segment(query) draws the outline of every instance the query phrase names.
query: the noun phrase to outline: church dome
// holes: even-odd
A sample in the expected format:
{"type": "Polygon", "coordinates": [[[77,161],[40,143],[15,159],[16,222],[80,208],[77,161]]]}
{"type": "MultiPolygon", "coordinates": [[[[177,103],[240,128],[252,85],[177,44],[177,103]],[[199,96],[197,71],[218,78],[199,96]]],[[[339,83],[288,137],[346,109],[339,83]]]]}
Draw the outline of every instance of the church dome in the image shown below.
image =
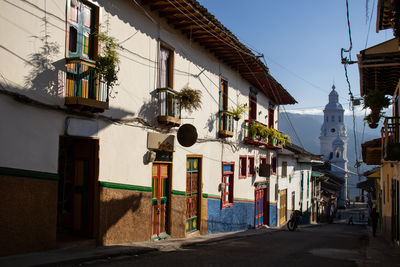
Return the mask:
{"type": "Polygon", "coordinates": [[[332,88],[332,90],[329,95],[329,103],[325,106],[325,110],[344,110],[342,106],[339,102],[339,95],[335,89],[335,85],[333,85],[332,88]]]}

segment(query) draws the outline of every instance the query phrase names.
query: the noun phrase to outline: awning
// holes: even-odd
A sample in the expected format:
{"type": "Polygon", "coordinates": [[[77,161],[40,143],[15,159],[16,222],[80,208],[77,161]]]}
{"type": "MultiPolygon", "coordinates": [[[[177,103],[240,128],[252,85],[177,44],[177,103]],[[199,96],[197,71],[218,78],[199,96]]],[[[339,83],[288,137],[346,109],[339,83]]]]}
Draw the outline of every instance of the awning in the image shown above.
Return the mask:
{"type": "Polygon", "coordinates": [[[277,152],[279,155],[291,156],[295,155],[295,153],[285,148],[282,148],[281,150],[277,152]]]}
{"type": "Polygon", "coordinates": [[[368,91],[377,90],[382,91],[387,95],[393,95],[399,81],[400,75],[400,57],[399,42],[398,37],[369,48],[362,50],[358,56],[358,62],[360,77],[360,94],[363,96],[368,91]]]}
{"type": "Polygon", "coordinates": [[[289,92],[277,81],[271,75],[268,68],[260,58],[262,55],[256,55],[246,46],[231,32],[223,25],[196,0],[142,0],[141,3],[147,6],[151,11],[155,12],[170,26],[174,28],[192,41],[203,47],[215,55],[218,59],[239,72],[242,77],[272,100],[277,104],[295,104],[297,102],[289,92]]]}
{"type": "Polygon", "coordinates": [[[365,181],[357,183],[357,188],[358,188],[368,191],[372,192],[375,188],[376,187],[376,183],[374,179],[368,179],[365,181]]]}
{"type": "Polygon", "coordinates": [[[368,165],[380,165],[381,163],[381,149],[382,151],[381,144],[381,138],[377,138],[363,143],[361,146],[362,146],[362,154],[363,162],[367,164],[368,165]]]}
{"type": "Polygon", "coordinates": [[[324,174],[320,172],[314,171],[313,170],[311,176],[314,177],[319,177],[324,176],[324,174]]]}
{"type": "Polygon", "coordinates": [[[379,180],[380,176],[380,169],[372,173],[365,177],[370,178],[378,178],[379,180]]]}

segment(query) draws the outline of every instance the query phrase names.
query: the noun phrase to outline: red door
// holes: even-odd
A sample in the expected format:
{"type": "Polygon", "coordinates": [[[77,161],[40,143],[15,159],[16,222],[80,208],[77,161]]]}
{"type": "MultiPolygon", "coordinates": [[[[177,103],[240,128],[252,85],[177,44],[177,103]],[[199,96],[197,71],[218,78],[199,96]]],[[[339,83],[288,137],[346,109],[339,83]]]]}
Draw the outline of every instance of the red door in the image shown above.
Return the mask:
{"type": "Polygon", "coordinates": [[[263,225],[264,223],[264,190],[262,189],[256,189],[255,192],[255,228],[257,228],[263,225]]]}
{"type": "Polygon", "coordinates": [[[163,238],[167,236],[166,231],[166,220],[167,204],[168,166],[167,164],[153,164],[152,173],[152,189],[153,193],[152,198],[152,239],[156,239],[163,238]]]}
{"type": "Polygon", "coordinates": [[[265,224],[268,224],[268,211],[267,204],[269,196],[268,187],[269,186],[264,185],[260,187],[255,189],[255,228],[259,228],[261,226],[265,224]]]}

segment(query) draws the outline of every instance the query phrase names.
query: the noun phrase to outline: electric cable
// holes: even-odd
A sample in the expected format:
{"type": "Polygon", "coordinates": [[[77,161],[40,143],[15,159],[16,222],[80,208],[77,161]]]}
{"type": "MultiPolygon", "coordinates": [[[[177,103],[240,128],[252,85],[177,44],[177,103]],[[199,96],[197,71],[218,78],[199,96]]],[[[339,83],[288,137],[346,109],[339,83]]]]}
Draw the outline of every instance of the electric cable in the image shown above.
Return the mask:
{"type": "Polygon", "coordinates": [[[357,63],[357,61],[352,61],[351,58],[351,53],[353,44],[352,41],[351,31],[350,18],[348,0],[346,0],[346,14],[348,30],[349,40],[349,49],[341,48],[341,62],[344,66],[345,76],[348,87],[350,99],[350,102],[349,107],[352,112],[353,124],[354,146],[356,159],[356,162],[357,174],[360,181],[360,175],[359,168],[360,164],[359,159],[357,145],[357,140],[355,120],[355,114],[353,102],[354,99],[353,94],[351,90],[351,85],[349,80],[347,66],[351,64],[357,63]],[[344,52],[348,54],[348,58],[344,56],[344,52]]]}

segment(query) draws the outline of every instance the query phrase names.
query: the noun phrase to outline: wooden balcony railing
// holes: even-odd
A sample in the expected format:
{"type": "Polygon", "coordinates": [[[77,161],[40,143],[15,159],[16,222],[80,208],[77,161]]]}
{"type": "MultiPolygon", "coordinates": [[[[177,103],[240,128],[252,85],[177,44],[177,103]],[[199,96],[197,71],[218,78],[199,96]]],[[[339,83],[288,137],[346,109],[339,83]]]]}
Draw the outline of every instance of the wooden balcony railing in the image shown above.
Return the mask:
{"type": "Polygon", "coordinates": [[[384,125],[381,130],[382,142],[382,156],[385,161],[400,161],[400,117],[385,117],[384,125]]]}
{"type": "Polygon", "coordinates": [[[179,126],[181,123],[181,114],[179,102],[176,96],[177,92],[169,88],[159,88],[157,89],[160,108],[159,109],[160,111],[158,117],[158,122],[161,124],[173,126],[179,126]]]}
{"type": "Polygon", "coordinates": [[[233,130],[233,116],[231,112],[227,111],[219,111],[219,136],[222,137],[231,137],[234,135],[233,130]]]}
{"type": "Polygon", "coordinates": [[[277,139],[270,137],[263,137],[260,133],[259,131],[251,131],[251,127],[258,126],[256,125],[263,127],[268,127],[268,126],[260,122],[253,120],[245,120],[246,123],[244,131],[244,143],[249,144],[257,146],[264,146],[267,148],[274,149],[278,149],[282,148],[282,145],[278,144],[277,139]]]}
{"type": "Polygon", "coordinates": [[[66,82],[66,90],[65,105],[69,107],[83,111],[98,112],[102,112],[109,107],[108,88],[106,84],[96,72],[94,63],[78,59],[68,59],[66,65],[67,69],[66,82]]]}

